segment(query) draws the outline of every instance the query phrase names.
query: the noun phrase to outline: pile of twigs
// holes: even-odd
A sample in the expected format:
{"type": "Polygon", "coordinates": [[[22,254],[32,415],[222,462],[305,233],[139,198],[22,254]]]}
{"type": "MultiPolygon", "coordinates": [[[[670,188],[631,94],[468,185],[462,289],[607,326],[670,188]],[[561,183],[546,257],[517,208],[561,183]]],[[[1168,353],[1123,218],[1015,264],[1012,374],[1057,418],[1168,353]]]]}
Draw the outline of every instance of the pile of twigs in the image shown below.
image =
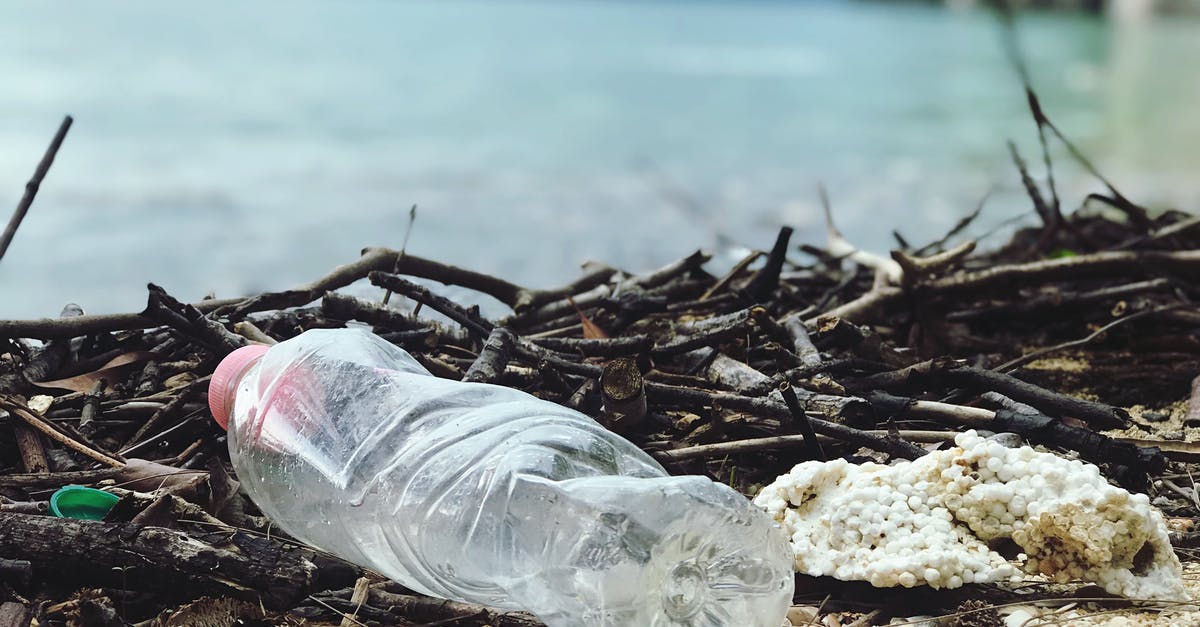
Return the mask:
{"type": "MultiPolygon", "coordinates": [[[[792,247],[785,227],[770,252],[754,252],[723,277],[704,271],[708,256],[699,252],[646,275],[593,265],[574,283],[554,290],[528,289],[488,275],[385,249],[367,249],[358,260],[298,289],[245,298],[183,304],[151,284],[147,310],[129,315],[86,315],[70,307],[57,319],[0,322],[3,350],[0,503],[0,615],[51,624],[180,624],[226,616],[289,623],[534,625],[527,615],[426,599],[280,535],[237,489],[221,430],[213,423],[204,402],[208,376],[221,356],[248,342],[275,343],[310,329],[362,324],[411,352],[436,376],[511,385],[579,410],[643,447],[674,473],[706,474],[748,494],[801,460],[835,456],[915,459],[967,429],[1017,433],[1033,444],[1097,463],[1114,482],[1149,493],[1174,518],[1200,516],[1188,470],[1199,451],[1183,435],[1200,424],[1200,398],[1192,382],[1200,372],[1200,312],[1192,302],[1200,293],[1200,233],[1195,218],[1172,212],[1142,222],[1079,214],[1019,233],[1005,249],[977,255],[971,242],[898,249],[887,259],[856,250],[835,233],[827,248],[792,247]],[[122,498],[104,522],[77,521],[46,516],[47,495],[65,483],[101,486],[122,498]],[[488,293],[513,311],[493,321],[430,290],[433,281],[488,293]],[[381,290],[369,300],[334,291],[364,278],[381,290]]],[[[869,610],[851,585],[826,586],[826,611],[869,610]]],[[[965,594],[924,594],[932,610],[952,610],[965,594]]]]}

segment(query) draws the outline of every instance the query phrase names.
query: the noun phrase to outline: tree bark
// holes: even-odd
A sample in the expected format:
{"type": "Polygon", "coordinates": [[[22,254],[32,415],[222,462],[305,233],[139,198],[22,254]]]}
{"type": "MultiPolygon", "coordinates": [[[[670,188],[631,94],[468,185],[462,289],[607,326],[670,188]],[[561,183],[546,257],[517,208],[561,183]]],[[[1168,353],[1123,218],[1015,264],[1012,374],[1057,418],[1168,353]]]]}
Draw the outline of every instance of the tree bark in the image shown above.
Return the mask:
{"type": "Polygon", "coordinates": [[[7,558],[30,561],[41,579],[78,582],[91,587],[100,583],[122,588],[181,593],[194,597],[203,594],[232,596],[261,602],[268,608],[280,609],[293,606],[308,595],[316,583],[317,567],[301,555],[299,550],[243,533],[224,533],[211,535],[221,544],[207,544],[198,540],[201,535],[184,533],[164,528],[121,523],[109,523],[0,512],[0,553],[7,558]]]}

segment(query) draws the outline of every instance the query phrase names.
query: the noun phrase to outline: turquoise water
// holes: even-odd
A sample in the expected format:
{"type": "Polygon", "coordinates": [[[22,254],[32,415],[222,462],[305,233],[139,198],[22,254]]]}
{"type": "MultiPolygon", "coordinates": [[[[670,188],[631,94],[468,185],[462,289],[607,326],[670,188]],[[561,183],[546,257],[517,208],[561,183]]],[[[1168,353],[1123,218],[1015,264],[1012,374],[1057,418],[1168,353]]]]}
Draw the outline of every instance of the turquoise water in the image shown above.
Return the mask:
{"type": "MultiPolygon", "coordinates": [[[[569,280],[586,259],[601,259],[635,270],[649,269],[703,246],[729,257],[739,245],[768,248],[780,223],[793,224],[802,239],[818,243],[824,236],[814,187],[822,180],[830,190],[840,226],[851,240],[882,252],[892,245],[892,228],[919,242],[935,238],[997,184],[979,230],[1027,210],[1003,143],[1012,137],[1036,163],[1036,137],[989,15],[922,4],[831,2],[440,2],[205,3],[187,8],[153,2],[5,2],[0,7],[0,209],[8,214],[64,112],[77,119],[32,211],[0,266],[0,318],[54,315],[70,300],[95,313],[142,309],[149,280],[186,299],[290,287],[354,258],[363,245],[401,245],[410,205],[420,205],[408,250],[540,286],[569,280]]],[[[1048,111],[1131,197],[1148,203],[1189,208],[1200,206],[1200,21],[1178,18],[1119,23],[1070,14],[1037,14],[1022,19],[1023,39],[1048,111]]],[[[1059,171],[1068,207],[1098,187],[1064,159],[1059,171]]]]}

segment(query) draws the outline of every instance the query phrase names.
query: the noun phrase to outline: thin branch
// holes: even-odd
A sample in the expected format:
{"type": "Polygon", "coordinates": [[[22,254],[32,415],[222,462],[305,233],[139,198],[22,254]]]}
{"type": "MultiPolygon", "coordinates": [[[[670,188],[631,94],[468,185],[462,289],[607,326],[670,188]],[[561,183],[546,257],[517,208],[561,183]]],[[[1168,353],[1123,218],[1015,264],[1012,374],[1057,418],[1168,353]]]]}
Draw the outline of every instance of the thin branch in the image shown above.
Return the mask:
{"type": "MultiPolygon", "coordinates": [[[[397,274],[400,270],[400,262],[405,257],[407,244],[409,240],[415,221],[417,205],[413,204],[409,212],[409,218],[400,250],[399,251],[392,272],[397,274]]],[[[382,302],[384,306],[388,305],[392,292],[389,290],[385,292],[382,302]]]]}
{"type": "Polygon", "coordinates": [[[1008,284],[1013,287],[1024,287],[1035,281],[1046,281],[1109,276],[1124,274],[1150,274],[1154,272],[1175,272],[1183,274],[1200,272],[1200,250],[1168,251],[1149,250],[1145,251],[1109,251],[1056,259],[1049,259],[1025,263],[997,265],[982,271],[959,273],[920,284],[920,290],[942,293],[971,290],[1008,284]]]}
{"type": "Polygon", "coordinates": [[[495,327],[492,331],[480,351],[478,358],[474,361],[465,374],[463,380],[468,382],[489,383],[498,384],[510,357],[515,339],[511,331],[504,327],[495,327]]]}
{"type": "Polygon", "coordinates": [[[368,274],[369,281],[374,285],[396,292],[413,299],[430,307],[483,338],[488,337],[494,325],[446,298],[433,293],[427,288],[397,275],[379,271],[373,271],[368,274]]]}
{"type": "Polygon", "coordinates": [[[3,233],[0,237],[0,259],[5,254],[14,237],[16,232],[27,213],[66,136],[73,122],[73,118],[69,115],[64,118],[50,144],[45,152],[32,177],[26,184],[25,191],[3,233]]]}
{"type": "Polygon", "coordinates": [[[768,300],[779,285],[779,278],[786,256],[789,242],[794,230],[790,227],[785,226],[780,229],[775,243],[767,258],[765,265],[752,277],[743,290],[756,302],[764,302],[768,300]]]}
{"type": "Polygon", "coordinates": [[[19,418],[31,427],[51,439],[74,451],[103,464],[113,467],[124,467],[124,462],[74,439],[54,428],[53,424],[40,417],[17,397],[12,396],[0,397],[0,406],[11,414],[19,418]]]}
{"type": "Polygon", "coordinates": [[[818,441],[809,418],[800,405],[794,390],[790,384],[785,381],[778,388],[791,414],[793,424],[798,427],[805,440],[805,446],[806,454],[812,459],[826,462],[827,458],[818,441]]]}
{"type": "Polygon", "coordinates": [[[1010,372],[1023,365],[1052,353],[1071,348],[1084,345],[1094,340],[1114,328],[1137,319],[1151,315],[1181,308],[1180,303],[1144,310],[1118,319],[1103,326],[1086,336],[1082,338],[1035,350],[1031,352],[997,366],[993,370],[1000,372],[1010,372]]]}
{"type": "Polygon", "coordinates": [[[972,212],[962,218],[943,236],[939,239],[913,252],[915,256],[924,256],[934,252],[938,252],[942,250],[947,242],[970,226],[981,214],[987,202],[994,193],[997,187],[994,183],[985,193],[974,208],[972,212]]]}
{"type": "MultiPolygon", "coordinates": [[[[784,435],[707,444],[652,452],[651,455],[661,462],[681,462],[687,460],[720,457],[729,455],[808,448],[804,435],[784,435]]],[[[897,433],[904,441],[929,443],[952,442],[957,433],[950,431],[918,431],[902,430],[897,433]]],[[[833,444],[841,443],[838,438],[822,435],[816,435],[818,441],[833,444]]],[[[891,432],[884,430],[868,430],[862,433],[885,438],[891,432]]]]}

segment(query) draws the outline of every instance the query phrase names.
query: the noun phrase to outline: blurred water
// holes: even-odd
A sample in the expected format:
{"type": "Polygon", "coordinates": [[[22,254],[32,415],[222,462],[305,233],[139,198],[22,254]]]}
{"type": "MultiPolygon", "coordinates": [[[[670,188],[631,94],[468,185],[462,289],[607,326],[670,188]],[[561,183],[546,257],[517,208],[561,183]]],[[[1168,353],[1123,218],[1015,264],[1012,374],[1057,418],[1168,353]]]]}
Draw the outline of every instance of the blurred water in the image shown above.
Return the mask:
{"type": "MultiPolygon", "coordinates": [[[[168,4],[149,2],[0,3],[0,206],[6,217],[64,112],[77,121],[25,224],[0,265],[0,317],[51,316],[72,299],[94,313],[141,309],[146,281],[158,282],[183,299],[287,288],[354,258],[363,245],[400,246],[410,204],[421,207],[408,250],[540,286],[574,278],[579,263],[591,257],[640,271],[703,247],[722,249],[729,242],[768,248],[780,223],[793,224],[802,239],[818,242],[823,235],[814,187],[821,180],[829,187],[843,232],[859,244],[886,251],[894,227],[916,242],[935,238],[998,183],[980,229],[1027,210],[1003,144],[1011,137],[1037,162],[1033,129],[989,15],[918,4],[830,2],[329,2],[168,4]]],[[[1022,19],[1023,37],[1046,108],[1127,194],[1144,202],[1188,208],[1200,206],[1200,22],[1178,18],[1119,24],[1078,15],[1036,14],[1022,19]]],[[[1059,172],[1069,207],[1098,187],[1064,159],[1059,172]]]]}

